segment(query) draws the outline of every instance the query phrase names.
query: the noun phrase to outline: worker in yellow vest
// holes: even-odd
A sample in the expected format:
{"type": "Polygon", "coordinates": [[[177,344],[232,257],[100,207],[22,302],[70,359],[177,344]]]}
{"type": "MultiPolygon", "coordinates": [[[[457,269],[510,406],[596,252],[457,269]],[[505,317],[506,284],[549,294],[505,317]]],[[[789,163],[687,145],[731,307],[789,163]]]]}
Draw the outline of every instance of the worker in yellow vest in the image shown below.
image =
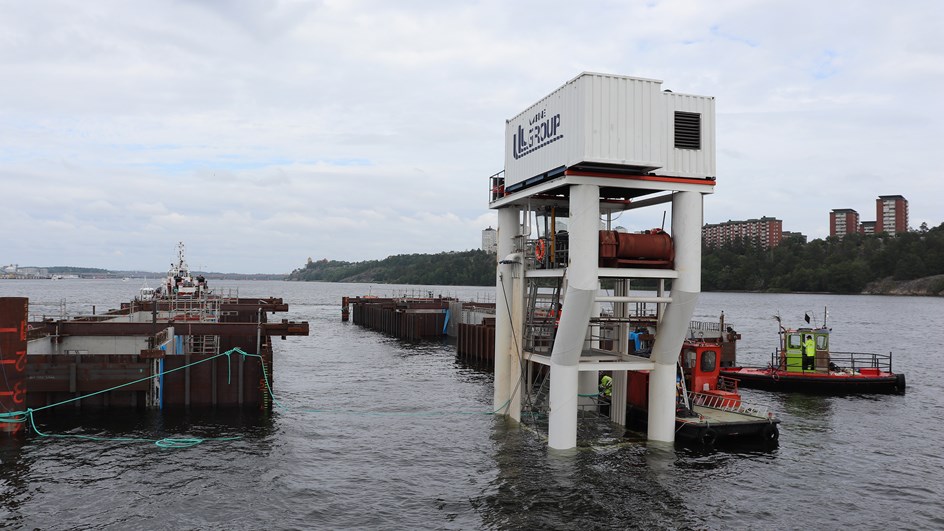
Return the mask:
{"type": "Polygon", "coordinates": [[[600,386],[601,392],[606,398],[610,398],[612,394],[612,379],[609,375],[605,375],[601,378],[601,382],[600,386]]]}
{"type": "Polygon", "coordinates": [[[815,370],[815,353],[816,349],[814,340],[811,335],[807,335],[804,344],[803,366],[803,370],[815,370]]]}

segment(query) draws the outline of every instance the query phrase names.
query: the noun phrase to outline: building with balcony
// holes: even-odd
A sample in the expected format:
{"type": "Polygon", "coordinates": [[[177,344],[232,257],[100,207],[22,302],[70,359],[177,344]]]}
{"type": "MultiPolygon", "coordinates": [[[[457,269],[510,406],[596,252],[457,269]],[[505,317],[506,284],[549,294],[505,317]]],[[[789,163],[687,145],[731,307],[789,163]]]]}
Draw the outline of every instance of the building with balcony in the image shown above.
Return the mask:
{"type": "Polygon", "coordinates": [[[908,202],[902,195],[887,195],[885,196],[879,196],[876,200],[876,212],[875,233],[880,234],[884,232],[890,235],[907,232],[908,228],[908,202]]]}
{"type": "Polygon", "coordinates": [[[853,209],[833,209],[830,213],[830,237],[837,237],[841,238],[848,234],[857,233],[859,229],[859,213],[853,209]]]}
{"type": "Polygon", "coordinates": [[[704,245],[711,247],[728,244],[740,239],[747,242],[753,242],[764,248],[770,248],[779,245],[783,237],[782,220],[766,216],[759,219],[752,219],[744,221],[729,221],[717,224],[705,224],[702,229],[702,238],[704,245]]]}

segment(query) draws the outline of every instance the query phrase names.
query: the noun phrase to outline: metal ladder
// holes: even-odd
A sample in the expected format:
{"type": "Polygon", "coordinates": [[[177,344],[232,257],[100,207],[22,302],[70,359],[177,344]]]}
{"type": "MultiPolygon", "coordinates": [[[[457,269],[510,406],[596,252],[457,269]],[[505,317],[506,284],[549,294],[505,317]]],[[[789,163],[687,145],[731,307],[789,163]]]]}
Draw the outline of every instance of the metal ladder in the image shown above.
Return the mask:
{"type": "Polygon", "coordinates": [[[560,293],[562,280],[558,280],[551,293],[542,293],[536,279],[531,279],[528,284],[527,307],[525,313],[524,339],[525,349],[533,353],[549,355],[552,351],[557,329],[557,321],[559,317],[560,293]],[[544,312],[540,316],[538,313],[540,308],[544,312]],[[539,302],[546,303],[539,307],[539,302]]]}

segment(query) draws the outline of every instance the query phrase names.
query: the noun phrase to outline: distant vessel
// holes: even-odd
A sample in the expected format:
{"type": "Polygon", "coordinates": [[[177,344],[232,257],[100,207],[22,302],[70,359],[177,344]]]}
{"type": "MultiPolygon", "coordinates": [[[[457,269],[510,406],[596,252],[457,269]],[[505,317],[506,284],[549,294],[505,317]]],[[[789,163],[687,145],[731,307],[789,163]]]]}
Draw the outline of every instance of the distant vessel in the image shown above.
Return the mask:
{"type": "MultiPolygon", "coordinates": [[[[826,327],[825,311],[823,325],[819,327],[810,326],[796,329],[785,329],[781,323],[779,351],[773,354],[767,367],[727,367],[721,369],[721,376],[739,379],[741,386],[775,391],[816,393],[821,394],[874,393],[901,393],[905,391],[905,374],[892,372],[892,353],[880,354],[830,351],[830,328],[826,327]],[[807,350],[813,350],[813,355],[807,355],[807,350]]],[[[810,315],[806,313],[806,321],[810,324],[810,315]]]]}
{"type": "Polygon", "coordinates": [[[157,294],[168,297],[189,298],[199,297],[207,293],[208,287],[206,279],[201,275],[193,277],[185,259],[185,248],[183,242],[178,242],[178,257],[177,262],[172,264],[167,276],[162,287],[163,291],[157,294]]]}
{"type": "Polygon", "coordinates": [[[157,296],[157,290],[149,286],[145,277],[144,285],[139,289],[139,294],[138,299],[142,301],[149,301],[154,300],[157,296]]]}

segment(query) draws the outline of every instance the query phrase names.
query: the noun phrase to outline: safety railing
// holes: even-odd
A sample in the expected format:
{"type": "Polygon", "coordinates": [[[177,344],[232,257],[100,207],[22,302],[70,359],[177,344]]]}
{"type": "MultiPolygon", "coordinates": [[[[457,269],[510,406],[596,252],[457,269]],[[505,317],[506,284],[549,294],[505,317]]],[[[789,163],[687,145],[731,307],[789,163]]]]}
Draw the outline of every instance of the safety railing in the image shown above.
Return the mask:
{"type": "Polygon", "coordinates": [[[761,418],[767,419],[773,416],[771,408],[766,405],[754,403],[747,403],[738,398],[733,397],[708,394],[691,391],[688,393],[689,399],[689,403],[693,406],[698,406],[761,418]]]}
{"type": "MultiPolygon", "coordinates": [[[[829,352],[828,357],[828,370],[834,372],[848,372],[855,373],[865,369],[877,370],[881,372],[892,373],[892,353],[885,354],[846,352],[829,352]]],[[[771,358],[771,367],[776,367],[786,371],[787,362],[786,357],[779,353],[772,353],[771,358]]],[[[815,369],[806,369],[806,372],[815,372],[815,369]]]]}

